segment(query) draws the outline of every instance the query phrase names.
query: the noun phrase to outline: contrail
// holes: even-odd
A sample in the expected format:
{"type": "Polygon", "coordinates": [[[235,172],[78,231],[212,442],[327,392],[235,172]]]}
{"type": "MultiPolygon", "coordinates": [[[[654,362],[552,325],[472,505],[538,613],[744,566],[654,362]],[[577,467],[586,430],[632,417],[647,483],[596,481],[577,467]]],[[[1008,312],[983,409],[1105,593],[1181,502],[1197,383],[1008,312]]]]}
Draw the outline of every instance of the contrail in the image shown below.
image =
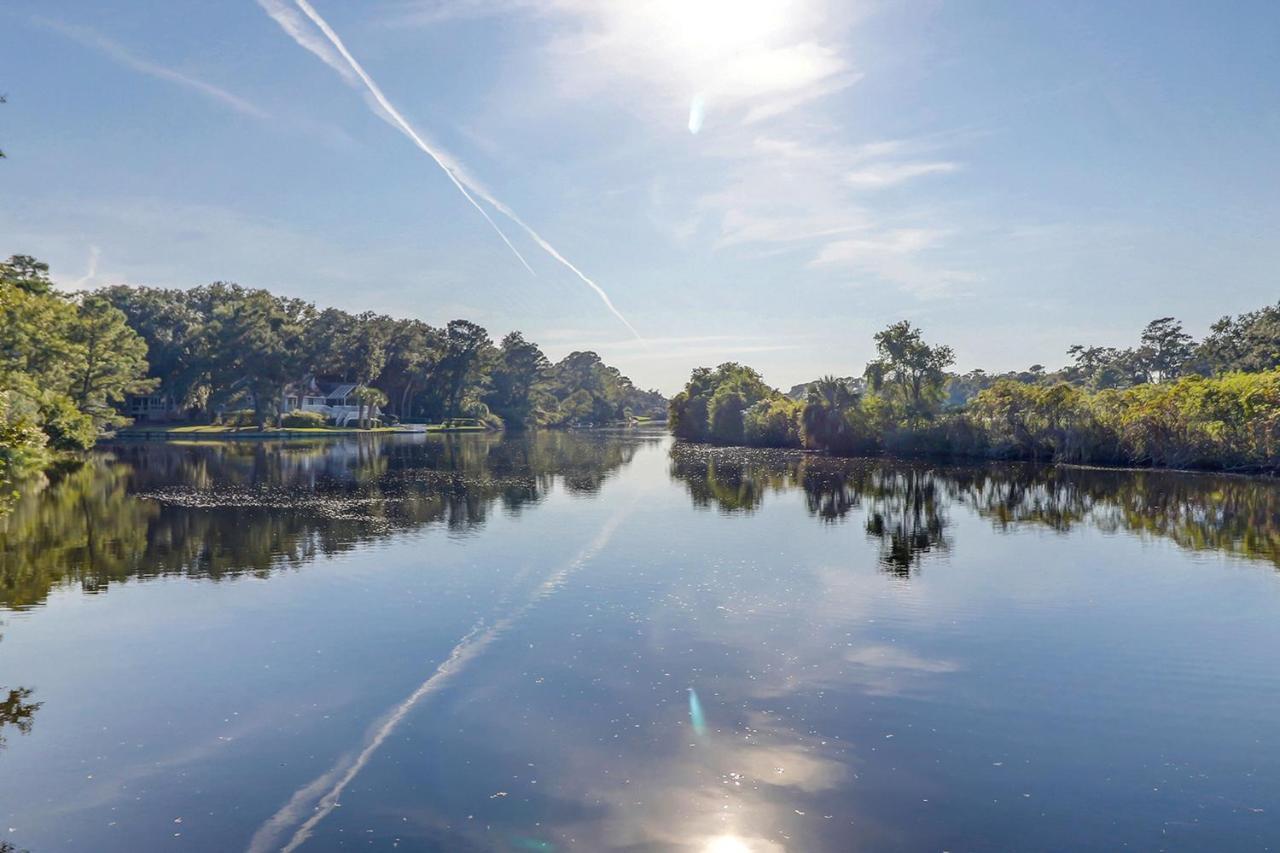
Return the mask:
{"type": "Polygon", "coordinates": [[[77,288],[82,287],[93,280],[97,277],[100,254],[99,246],[91,245],[89,254],[88,267],[86,274],[72,282],[72,287],[77,288]]]}
{"type": "Polygon", "coordinates": [[[644,339],[613,303],[603,288],[570,262],[544,238],[487,189],[467,173],[458,161],[440,147],[428,144],[393,105],[375,82],[348,50],[340,37],[307,0],[294,0],[296,5],[324,36],[329,45],[309,36],[294,12],[283,5],[285,0],[258,0],[259,4],[297,43],[323,60],[350,82],[363,84],[377,109],[378,114],[403,133],[444,171],[455,186],[481,214],[512,252],[532,274],[533,269],[475,198],[484,200],[519,226],[549,255],[572,272],[596,293],[608,309],[639,341],[644,339]],[[335,56],[329,48],[338,51],[335,56]]]}
{"type": "Polygon", "coordinates": [[[250,841],[247,853],[262,853],[274,849],[277,838],[309,811],[310,815],[295,831],[280,853],[292,853],[308,840],[317,825],[337,807],[343,792],[407,715],[424,697],[437,692],[538,603],[557,590],[571,573],[590,561],[606,546],[629,509],[629,505],[610,517],[596,536],[568,563],[553,573],[534,591],[529,600],[507,616],[483,630],[478,626],[463,637],[434,672],[405,699],[395,706],[369,734],[360,752],[352,760],[344,756],[329,770],[297,791],[286,804],[261,826],[250,841]]]}
{"type": "MultiPolygon", "coordinates": [[[[338,35],[306,0],[296,0],[297,5],[325,36],[364,85],[380,107],[383,115],[414,142],[416,146],[433,159],[467,200],[483,217],[527,270],[533,274],[532,268],[503,232],[434,149],[424,141],[395,108],[355,58],[351,55],[338,35]]],[[[286,27],[286,31],[298,41],[297,31],[286,27]]],[[[323,58],[323,54],[299,41],[305,47],[323,58]]],[[[281,22],[281,18],[273,15],[277,22],[281,22]]]]}

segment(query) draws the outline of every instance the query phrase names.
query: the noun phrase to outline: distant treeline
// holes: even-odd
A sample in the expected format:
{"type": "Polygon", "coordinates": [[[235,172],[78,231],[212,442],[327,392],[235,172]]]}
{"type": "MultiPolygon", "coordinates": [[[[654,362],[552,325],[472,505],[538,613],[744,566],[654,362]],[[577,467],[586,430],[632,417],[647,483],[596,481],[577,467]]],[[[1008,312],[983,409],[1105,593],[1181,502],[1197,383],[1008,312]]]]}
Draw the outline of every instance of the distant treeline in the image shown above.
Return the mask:
{"type": "Polygon", "coordinates": [[[249,408],[257,425],[276,425],[286,389],[316,379],[354,384],[354,398],[400,419],[438,421],[466,416],[496,427],[559,426],[609,423],[640,416],[662,418],[667,401],[659,392],[642,390],[592,352],[574,352],[553,365],[536,345],[513,331],[496,344],[484,328],[462,319],[440,326],[368,312],[355,314],[228,283],[216,283],[187,290],[118,286],[72,295],[53,289],[46,264],[19,254],[0,264],[0,480],[50,463],[57,453],[89,448],[102,430],[127,423],[121,409],[129,395],[159,395],[183,416],[199,421],[212,420],[219,412],[249,408]]]}
{"type": "Polygon", "coordinates": [[[1196,343],[1172,317],[1149,323],[1137,348],[1070,347],[1073,364],[1051,373],[1037,365],[1022,373],[993,376],[980,371],[959,375],[946,371],[955,360],[950,347],[929,345],[909,322],[896,323],[875,336],[878,357],[865,367],[863,381],[826,377],[808,385],[802,400],[768,387],[758,372],[734,362],[695,370],[685,388],[669,402],[669,425],[678,437],[721,444],[811,448],[845,456],[888,452],[905,455],[928,454],[1110,465],[1130,465],[1272,472],[1280,470],[1280,305],[1218,321],[1205,341],[1196,343]]]}
{"type": "Polygon", "coordinates": [[[273,424],[287,386],[309,377],[350,383],[369,392],[366,399],[402,420],[441,421],[462,416],[509,428],[611,423],[635,416],[662,417],[667,400],[659,392],[642,390],[593,352],[573,352],[553,365],[537,345],[512,331],[496,345],[485,328],[465,320],[454,320],[439,328],[420,321],[367,312],[353,314],[334,308],[320,309],[306,301],[221,282],[186,290],[115,286],[98,291],[146,342],[150,373],[161,389],[200,419],[231,406],[252,406],[258,424],[273,424]]]}

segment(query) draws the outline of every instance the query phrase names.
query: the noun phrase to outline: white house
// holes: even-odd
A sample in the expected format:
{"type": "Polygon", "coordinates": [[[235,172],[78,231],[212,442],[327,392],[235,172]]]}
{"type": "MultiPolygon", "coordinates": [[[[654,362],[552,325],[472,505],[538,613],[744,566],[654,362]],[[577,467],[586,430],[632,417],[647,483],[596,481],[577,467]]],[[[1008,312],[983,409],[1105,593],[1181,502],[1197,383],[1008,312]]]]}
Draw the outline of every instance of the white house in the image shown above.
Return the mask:
{"type": "MultiPolygon", "coordinates": [[[[316,412],[331,420],[338,426],[347,426],[358,422],[360,415],[360,404],[354,393],[358,386],[353,383],[322,383],[311,379],[287,387],[281,412],[301,411],[316,412]]],[[[376,419],[381,417],[382,411],[377,405],[365,409],[366,418],[376,419]]]]}

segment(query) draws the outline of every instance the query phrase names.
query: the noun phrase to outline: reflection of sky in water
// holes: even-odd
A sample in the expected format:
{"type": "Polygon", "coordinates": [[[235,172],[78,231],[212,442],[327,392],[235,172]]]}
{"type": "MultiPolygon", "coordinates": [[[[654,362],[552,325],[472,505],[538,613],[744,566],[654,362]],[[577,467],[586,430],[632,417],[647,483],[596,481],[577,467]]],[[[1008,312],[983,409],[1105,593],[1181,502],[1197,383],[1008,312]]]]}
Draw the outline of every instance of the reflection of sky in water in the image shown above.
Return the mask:
{"type": "MultiPolygon", "coordinates": [[[[1246,518],[1265,514],[1273,493],[1205,478],[1135,482],[1134,475],[1035,480],[780,458],[762,466],[725,453],[670,457],[664,445],[563,437],[539,448],[512,443],[358,455],[236,461],[239,530],[199,526],[223,510],[198,505],[218,489],[186,493],[131,516],[151,525],[137,547],[167,563],[162,579],[110,583],[99,596],[51,576],[33,608],[5,616],[0,672],[42,700],[30,734],[11,733],[0,757],[0,826],[31,850],[243,849],[273,816],[285,813],[270,849],[280,849],[351,767],[358,767],[297,849],[601,850],[702,852],[1063,847],[1259,847],[1275,835],[1280,759],[1261,747],[1280,734],[1280,687],[1269,657],[1280,637],[1280,591],[1272,562],[1225,557],[1209,536],[1134,512],[1142,504],[1194,521],[1196,501],[1246,518]],[[323,505],[311,514],[299,477],[326,483],[323,505]],[[200,571],[199,553],[224,555],[228,581],[200,571]],[[232,564],[263,553],[267,570],[243,578],[232,564]],[[441,668],[447,674],[397,717],[390,716],[441,668]],[[331,512],[327,505],[364,507],[378,524],[331,512]]],[[[136,475],[137,488],[157,495],[174,473],[136,475]]],[[[199,475],[216,487],[228,470],[204,463],[199,475]]],[[[85,559],[83,545],[61,551],[55,563],[85,559]]]]}

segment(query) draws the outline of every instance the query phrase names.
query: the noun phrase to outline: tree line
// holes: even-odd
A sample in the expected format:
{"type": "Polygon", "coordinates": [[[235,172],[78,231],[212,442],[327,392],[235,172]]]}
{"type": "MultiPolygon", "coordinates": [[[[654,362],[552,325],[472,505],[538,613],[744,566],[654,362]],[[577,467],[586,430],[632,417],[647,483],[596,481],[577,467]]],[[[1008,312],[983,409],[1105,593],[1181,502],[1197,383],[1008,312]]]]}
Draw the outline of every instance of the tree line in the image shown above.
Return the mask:
{"type": "Polygon", "coordinates": [[[465,416],[508,428],[610,423],[636,416],[662,416],[666,399],[654,391],[643,391],[593,352],[574,352],[554,364],[517,330],[495,343],[486,329],[467,320],[451,320],[442,329],[418,320],[365,312],[357,314],[221,282],[185,290],[119,285],[98,292],[123,314],[147,344],[151,375],[180,406],[202,420],[243,400],[253,404],[255,421],[264,426],[279,416],[279,405],[287,386],[309,376],[354,384],[367,401],[402,420],[441,421],[465,416]]]}
{"type": "Polygon", "coordinates": [[[1264,471],[1280,471],[1280,308],[1280,304],[1215,322],[1206,339],[1197,343],[1174,318],[1160,318],[1147,325],[1137,346],[1128,348],[1071,346],[1072,363],[1053,373],[1036,364],[1026,371],[999,375],[948,372],[955,358],[951,347],[926,343],[920,330],[904,320],[875,334],[876,358],[865,366],[861,381],[829,376],[808,384],[801,399],[773,390],[754,369],[734,362],[695,370],[685,388],[669,402],[668,424],[678,437],[721,444],[808,448],[845,456],[886,452],[907,455],[933,454],[1078,463],[1264,471]]]}
{"type": "Polygon", "coordinates": [[[222,281],[186,290],[117,285],[90,292],[67,294],[52,287],[47,264],[20,254],[0,265],[0,480],[23,470],[45,466],[60,452],[87,449],[102,431],[126,423],[121,407],[130,395],[161,394],[192,420],[210,422],[221,412],[249,407],[260,428],[279,423],[285,388],[310,378],[353,384],[362,406],[378,406],[400,420],[443,421],[467,416],[494,427],[564,426],[610,423],[637,417],[663,417],[667,400],[656,391],[644,391],[593,352],[574,352],[553,364],[537,345],[513,331],[496,344],[483,327],[460,318],[438,328],[421,321],[367,312],[355,314],[222,281]]]}

